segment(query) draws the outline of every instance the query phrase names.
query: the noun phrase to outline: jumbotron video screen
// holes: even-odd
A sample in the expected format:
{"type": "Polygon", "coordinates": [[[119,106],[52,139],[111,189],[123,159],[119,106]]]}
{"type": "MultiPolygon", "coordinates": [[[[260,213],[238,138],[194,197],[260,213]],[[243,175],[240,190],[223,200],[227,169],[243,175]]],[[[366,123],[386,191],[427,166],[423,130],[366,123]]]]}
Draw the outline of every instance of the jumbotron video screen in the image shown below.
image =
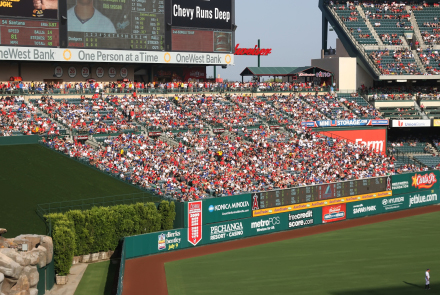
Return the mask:
{"type": "Polygon", "coordinates": [[[68,47],[111,49],[142,50],[163,50],[165,45],[165,28],[164,24],[165,6],[164,0],[146,1],[148,0],[67,0],[68,47]]]}

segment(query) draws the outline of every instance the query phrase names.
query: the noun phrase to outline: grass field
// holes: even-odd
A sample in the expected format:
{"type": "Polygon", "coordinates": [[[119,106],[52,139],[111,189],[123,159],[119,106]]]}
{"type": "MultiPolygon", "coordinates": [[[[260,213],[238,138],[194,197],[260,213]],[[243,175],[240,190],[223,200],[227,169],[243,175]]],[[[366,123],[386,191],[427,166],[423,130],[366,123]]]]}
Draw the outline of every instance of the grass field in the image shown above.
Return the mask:
{"type": "Polygon", "coordinates": [[[104,262],[96,263],[88,265],[86,270],[75,292],[75,295],[108,295],[112,294],[114,279],[118,269],[118,265],[114,264],[110,261],[106,261],[104,262]]]}
{"type": "Polygon", "coordinates": [[[169,295],[204,294],[327,294],[336,295],[397,294],[401,295],[412,294],[440,294],[440,212],[417,216],[295,239],[167,263],[166,270],[169,295]],[[431,288],[429,292],[424,291],[424,273],[427,267],[431,269],[431,288]]]}
{"type": "Polygon", "coordinates": [[[0,200],[0,227],[8,229],[7,237],[14,237],[22,233],[45,234],[45,227],[43,222],[36,213],[37,204],[62,201],[83,199],[124,194],[137,193],[141,191],[133,187],[48,149],[39,145],[18,145],[14,146],[0,146],[0,153],[2,157],[0,161],[0,185],[2,192],[0,200]]]}

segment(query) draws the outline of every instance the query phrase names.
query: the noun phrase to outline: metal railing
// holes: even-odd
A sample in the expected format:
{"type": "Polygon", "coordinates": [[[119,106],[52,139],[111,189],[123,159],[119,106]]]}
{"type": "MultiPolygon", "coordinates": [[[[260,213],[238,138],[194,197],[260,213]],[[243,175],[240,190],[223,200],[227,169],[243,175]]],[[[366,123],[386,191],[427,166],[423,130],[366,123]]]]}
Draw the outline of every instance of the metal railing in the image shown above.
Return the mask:
{"type": "Polygon", "coordinates": [[[276,86],[274,87],[232,87],[224,88],[220,87],[202,88],[153,88],[110,88],[106,87],[98,92],[92,89],[67,90],[65,89],[49,89],[42,91],[30,91],[22,89],[10,90],[6,90],[4,89],[0,90],[0,95],[23,95],[31,97],[39,97],[43,95],[59,96],[76,95],[93,95],[97,93],[101,95],[131,94],[135,92],[139,94],[149,94],[156,95],[160,94],[164,95],[179,94],[192,94],[215,93],[223,94],[224,93],[284,93],[301,92],[326,92],[330,91],[330,86],[318,87],[313,86],[311,87],[291,87],[293,88],[276,86]]]}

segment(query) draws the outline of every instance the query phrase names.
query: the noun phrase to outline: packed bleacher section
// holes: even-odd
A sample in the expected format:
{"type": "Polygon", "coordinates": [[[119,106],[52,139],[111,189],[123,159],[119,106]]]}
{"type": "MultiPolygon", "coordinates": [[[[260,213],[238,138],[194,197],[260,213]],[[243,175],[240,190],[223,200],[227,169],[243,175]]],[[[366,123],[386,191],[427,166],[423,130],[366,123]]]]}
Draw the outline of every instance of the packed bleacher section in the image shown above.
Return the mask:
{"type": "Polygon", "coordinates": [[[371,59],[383,75],[421,75],[422,73],[417,64],[414,58],[412,51],[408,49],[402,49],[392,50],[386,49],[377,51],[371,50],[366,51],[371,59]]]}
{"type": "Polygon", "coordinates": [[[134,117],[129,113],[125,113],[114,107],[107,101],[100,98],[87,98],[63,100],[46,97],[32,101],[51,118],[70,128],[73,132],[80,134],[91,134],[127,132],[136,132],[140,131],[138,124],[134,121],[134,117]]]}
{"type": "MultiPolygon", "coordinates": [[[[205,129],[164,130],[163,137],[154,140],[143,134],[124,133],[112,136],[97,137],[98,147],[93,147],[80,141],[73,141],[55,137],[45,139],[47,145],[72,157],[86,162],[103,171],[157,194],[170,196],[176,199],[192,200],[213,196],[221,196],[274,189],[385,175],[404,171],[395,167],[394,159],[374,153],[362,146],[326,137],[311,130],[300,127],[301,121],[328,119],[333,116],[332,108],[343,108],[344,112],[352,112],[344,107],[340,97],[308,95],[292,95],[251,98],[253,97],[229,96],[179,95],[168,99],[154,96],[118,98],[110,95],[106,101],[83,100],[73,104],[51,99],[36,102],[50,115],[85,110],[93,115],[93,105],[100,105],[102,112],[109,110],[113,112],[126,106],[148,104],[151,100],[157,111],[184,110],[195,114],[195,118],[204,122],[205,129]],[[227,111],[235,115],[234,121],[230,124],[210,118],[227,111]],[[225,133],[215,135],[211,130],[218,126],[228,127],[225,133]],[[270,129],[271,121],[287,129],[276,130],[270,129]],[[250,118],[258,118],[258,124],[246,125],[250,118]]],[[[138,119],[138,110],[134,110],[134,120],[138,119]]],[[[407,171],[421,167],[403,167],[407,171]]],[[[221,118],[231,120],[230,116],[221,118]]],[[[351,117],[359,116],[351,113],[351,117]]]]}
{"type": "Polygon", "coordinates": [[[382,116],[380,112],[370,104],[363,99],[358,93],[354,93],[348,94],[339,93],[338,96],[339,101],[345,105],[357,118],[364,119],[372,119],[379,118],[382,116]]]}
{"type": "Polygon", "coordinates": [[[220,82],[203,82],[199,83],[181,82],[169,82],[165,83],[159,82],[150,83],[134,82],[102,83],[103,82],[86,83],[79,82],[75,83],[68,82],[60,83],[13,82],[6,82],[0,83],[0,94],[21,95],[19,94],[29,95],[27,94],[36,95],[42,94],[51,95],[63,94],[80,95],[88,95],[93,94],[97,97],[101,93],[118,95],[122,95],[135,92],[139,94],[155,94],[178,93],[213,93],[236,92],[293,92],[328,91],[330,85],[323,85],[319,87],[312,85],[312,83],[298,82],[220,82]]]}
{"type": "Polygon", "coordinates": [[[65,135],[66,131],[62,126],[50,118],[42,116],[42,112],[37,109],[32,103],[26,104],[23,97],[8,96],[0,98],[0,136],[7,136],[30,135],[34,134],[37,135],[65,135]]]}

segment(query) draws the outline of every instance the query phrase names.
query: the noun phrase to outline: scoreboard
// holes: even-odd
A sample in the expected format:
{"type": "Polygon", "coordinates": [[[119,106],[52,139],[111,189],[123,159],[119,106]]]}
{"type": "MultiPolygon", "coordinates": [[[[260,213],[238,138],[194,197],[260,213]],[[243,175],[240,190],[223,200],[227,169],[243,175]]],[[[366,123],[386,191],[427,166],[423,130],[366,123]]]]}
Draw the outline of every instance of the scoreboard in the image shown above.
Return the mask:
{"type": "Polygon", "coordinates": [[[90,9],[94,11],[91,19],[83,19],[76,11],[76,0],[67,0],[68,8],[67,14],[68,32],[68,46],[72,47],[102,49],[112,49],[143,50],[147,51],[156,50],[164,50],[165,46],[165,27],[164,23],[165,9],[165,0],[145,1],[147,0],[101,0],[93,1],[94,5],[90,9]]]}
{"type": "Polygon", "coordinates": [[[32,46],[39,47],[39,46],[50,47],[55,47],[59,46],[59,25],[57,21],[31,20],[4,19],[0,19],[0,45],[32,46]]]}
{"type": "Polygon", "coordinates": [[[69,48],[105,50],[154,51],[199,52],[226,54],[233,53],[235,39],[234,10],[235,0],[52,0],[0,0],[0,46],[17,46],[59,48],[69,48]]]}
{"type": "Polygon", "coordinates": [[[335,183],[313,186],[297,187],[295,188],[257,193],[260,209],[263,209],[296,204],[305,203],[336,198],[360,195],[385,191],[390,189],[391,180],[390,177],[380,177],[335,183]]]}

